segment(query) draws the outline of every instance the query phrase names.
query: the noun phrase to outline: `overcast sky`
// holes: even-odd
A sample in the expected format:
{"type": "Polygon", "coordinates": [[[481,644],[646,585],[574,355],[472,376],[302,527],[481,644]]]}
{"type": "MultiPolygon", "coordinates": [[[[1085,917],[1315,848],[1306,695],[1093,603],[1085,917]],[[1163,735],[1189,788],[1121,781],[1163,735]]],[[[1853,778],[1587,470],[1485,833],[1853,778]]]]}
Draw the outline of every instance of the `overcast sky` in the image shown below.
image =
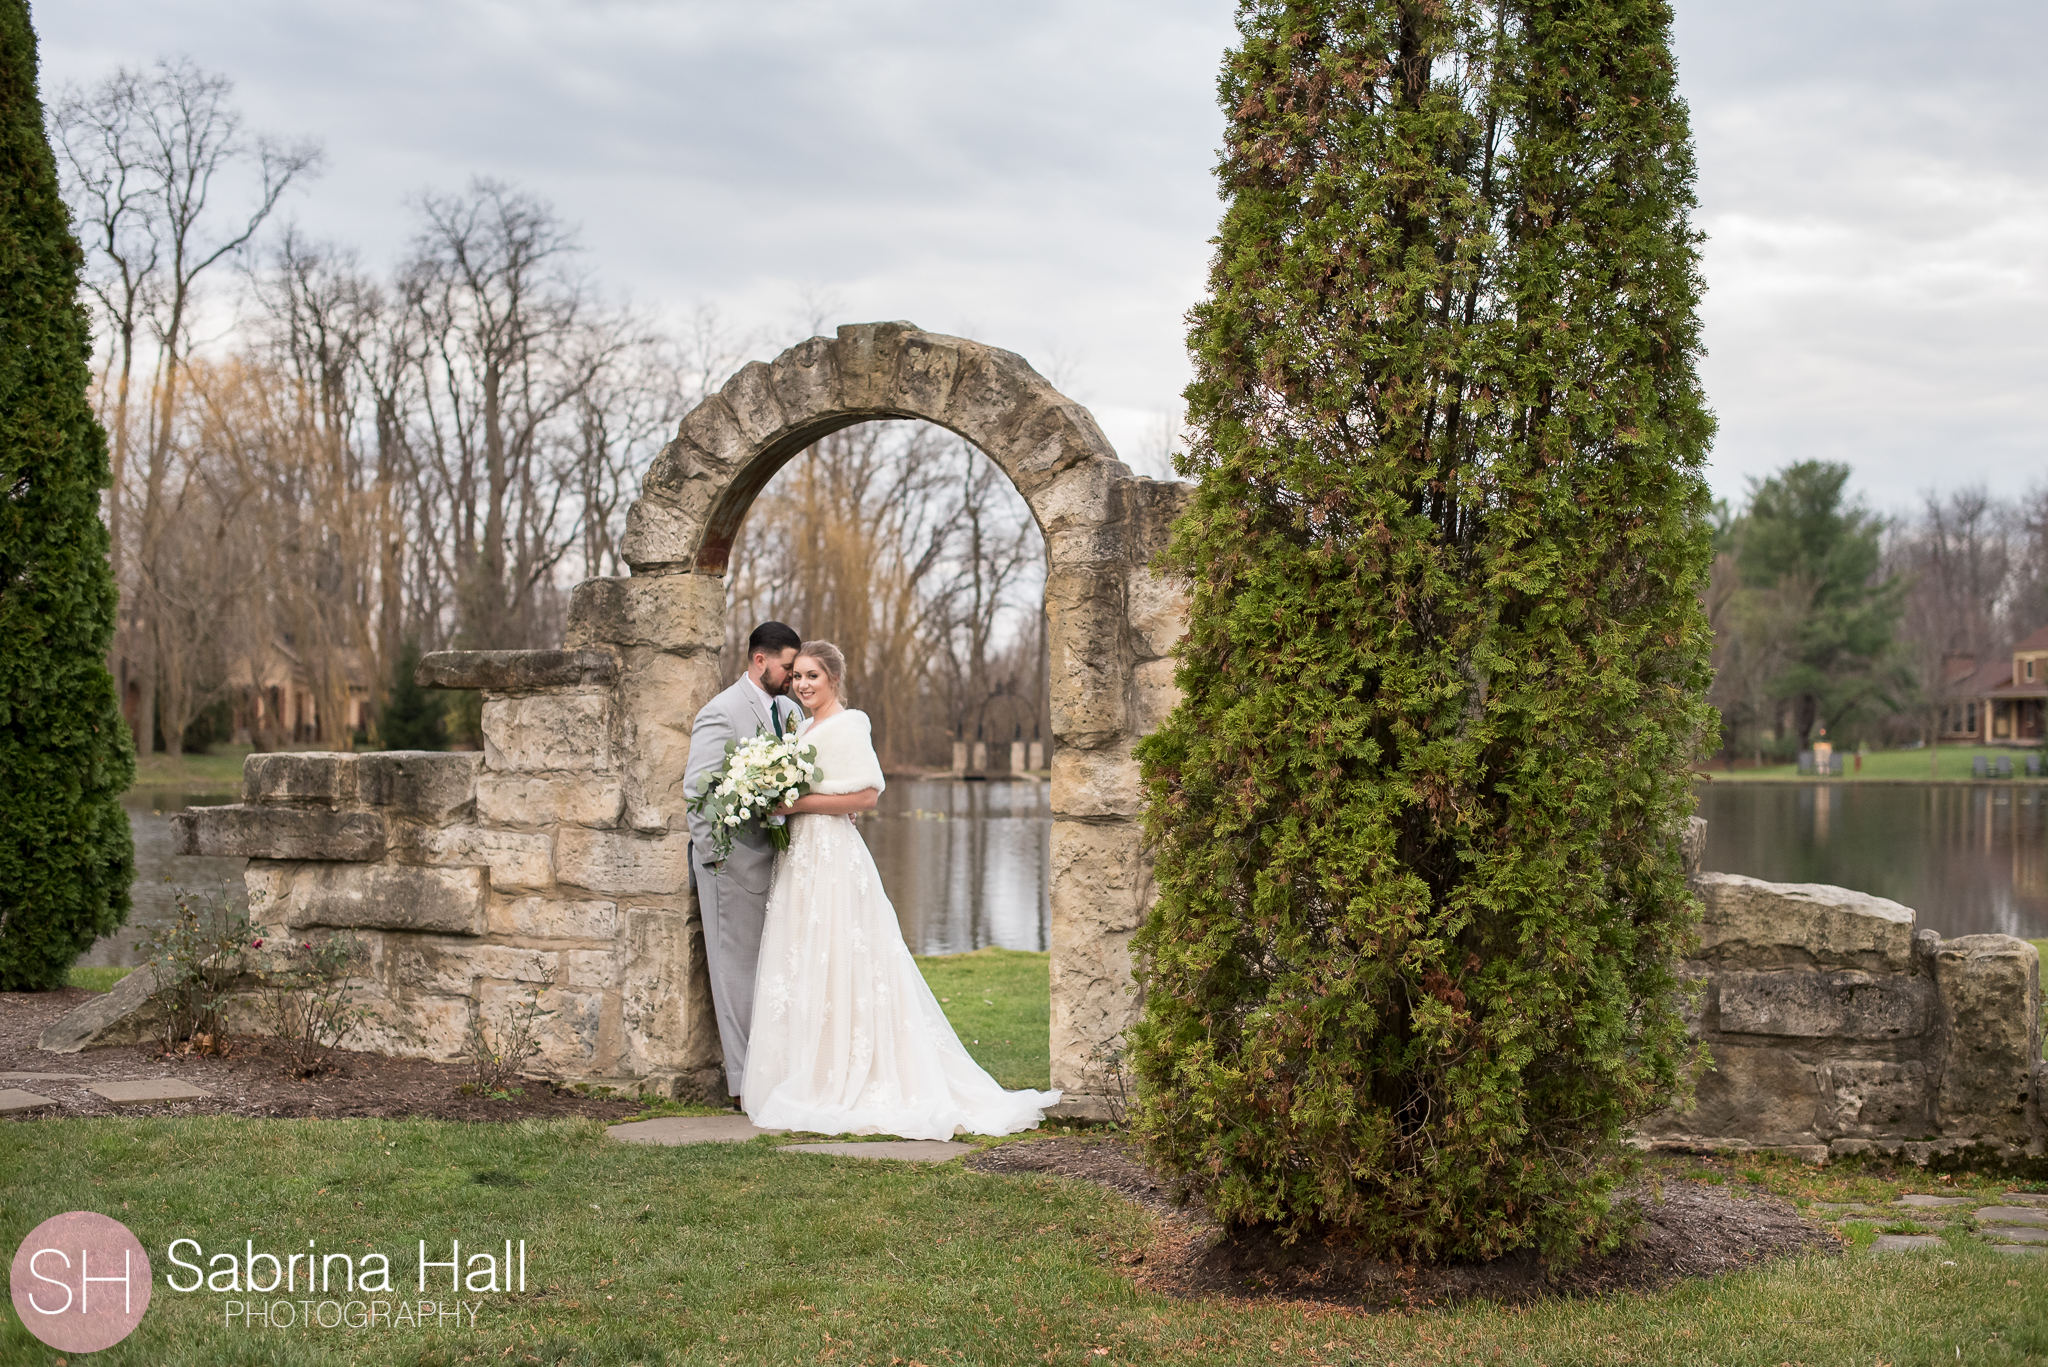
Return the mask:
{"type": "MultiPolygon", "coordinates": [[[[611,3],[564,0],[359,1],[331,7],[263,0],[44,0],[35,6],[47,89],[179,52],[231,77],[252,129],[319,139],[328,169],[288,210],[310,235],[355,244],[373,264],[394,262],[413,230],[408,197],[494,175],[549,198],[580,229],[592,272],[612,289],[679,319],[705,302],[761,336],[764,358],[802,335],[821,303],[833,322],[900,318],[1017,350],[1096,414],[1129,463],[1162,475],[1160,431],[1188,377],[1181,314],[1199,296],[1218,211],[1211,172],[1221,124],[1212,89],[1234,10],[1215,0],[1046,0],[1034,5],[942,4],[933,0],[611,3]]],[[[1804,456],[1850,462],[1858,491],[1879,509],[1905,509],[1926,490],[1979,482],[2007,495],[2048,483],[2042,385],[2048,369],[2048,86],[2033,70],[2048,24],[2039,0],[1806,0],[1679,0],[1678,58],[1697,137],[1708,293],[1706,386],[1722,423],[1710,473],[1717,492],[1739,501],[1747,479],[1804,456]]]]}

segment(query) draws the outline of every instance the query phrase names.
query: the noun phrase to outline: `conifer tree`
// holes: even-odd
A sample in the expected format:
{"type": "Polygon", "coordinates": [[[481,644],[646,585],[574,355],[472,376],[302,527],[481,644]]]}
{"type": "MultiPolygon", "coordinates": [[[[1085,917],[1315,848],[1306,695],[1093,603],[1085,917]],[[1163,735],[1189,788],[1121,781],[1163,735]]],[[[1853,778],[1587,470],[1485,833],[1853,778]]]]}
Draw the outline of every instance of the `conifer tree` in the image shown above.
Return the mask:
{"type": "Polygon", "coordinates": [[[1672,1100],[1690,1059],[1673,968],[1694,924],[1676,832],[1692,806],[1686,767],[1706,724],[1708,630],[1694,593],[1711,559],[1704,458],[1713,428],[1697,379],[1699,293],[1688,118],[1676,89],[1667,0],[1244,0],[1218,89],[1228,122],[1219,174],[1227,201],[1205,301],[1190,312],[1192,446],[1180,463],[1198,487],[1167,558],[1193,589],[1178,710],[1142,747],[1160,897],[1136,943],[1147,1001],[1131,1047],[1150,1151],[1229,1223],[1271,1222],[1408,1258],[1487,1257],[1525,1246],[1563,1257],[1616,1236],[1607,1203],[1627,1122],[1672,1100]]]}
{"type": "Polygon", "coordinates": [[[407,640],[400,650],[393,673],[390,692],[379,721],[379,742],[385,750],[442,750],[445,745],[444,712],[441,697],[420,686],[415,676],[422,655],[415,640],[407,640]]]}
{"type": "Polygon", "coordinates": [[[82,255],[72,235],[42,119],[34,35],[24,0],[0,0],[0,991],[59,987],[78,954],[126,920],[133,863],[130,829],[119,799],[134,775],[134,754],[104,661],[115,623],[116,599],[98,493],[110,483],[105,438],[88,400],[90,327],[77,293],[82,255]]]}

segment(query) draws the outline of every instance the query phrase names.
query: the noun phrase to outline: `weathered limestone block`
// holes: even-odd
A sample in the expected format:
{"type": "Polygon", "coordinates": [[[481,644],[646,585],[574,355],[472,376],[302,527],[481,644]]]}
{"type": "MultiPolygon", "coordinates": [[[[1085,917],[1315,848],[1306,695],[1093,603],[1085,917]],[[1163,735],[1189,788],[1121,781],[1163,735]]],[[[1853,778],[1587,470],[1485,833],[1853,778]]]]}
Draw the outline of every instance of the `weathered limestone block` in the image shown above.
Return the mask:
{"type": "Polygon", "coordinates": [[[1050,657],[1050,709],[1054,736],[1059,743],[1091,747],[1109,743],[1128,732],[1127,679],[1121,644],[1125,621],[1122,576],[1054,569],[1048,576],[1045,599],[1050,657]]]}
{"type": "Polygon", "coordinates": [[[365,805],[387,809],[391,814],[435,824],[445,824],[466,819],[472,814],[478,775],[484,759],[481,753],[394,751],[358,756],[359,797],[365,805]]]}
{"type": "Polygon", "coordinates": [[[681,832],[657,835],[623,831],[605,831],[571,827],[558,832],[555,851],[555,877],[560,883],[611,896],[628,895],[676,896],[685,893],[689,885],[688,834],[681,832]]]}
{"type": "Polygon", "coordinates": [[[621,1069],[630,1075],[681,1074],[687,1079],[681,1090],[711,1099],[723,1096],[722,1061],[702,940],[702,928],[691,900],[685,899],[667,908],[635,908],[627,913],[620,995],[622,1036],[621,1069]]]}
{"type": "Polygon", "coordinates": [[[687,657],[637,646],[625,651],[627,667],[618,690],[621,742],[629,781],[627,791],[628,813],[636,830],[682,829],[688,795],[683,784],[690,753],[690,730],[699,709],[730,682],[719,675],[717,653],[708,651],[687,657]]]}
{"type": "Polygon", "coordinates": [[[584,771],[607,772],[611,767],[610,710],[606,694],[576,693],[486,698],[482,713],[486,771],[505,772],[584,771]]]}
{"type": "Polygon", "coordinates": [[[1150,872],[1140,854],[1138,829],[1134,821],[1086,822],[1055,819],[1051,841],[1051,1043],[1054,1086],[1081,1092],[1101,1092],[1111,1085],[1102,1052],[1136,1019],[1138,1001],[1132,982],[1129,942],[1153,896],[1150,872]]]}
{"type": "Polygon", "coordinates": [[[617,662],[609,652],[599,649],[570,650],[448,651],[431,653],[423,657],[415,672],[415,683],[428,688],[477,689],[504,694],[600,687],[615,679],[617,662]]]}
{"type": "Polygon", "coordinates": [[[1700,958],[1714,964],[1756,969],[1802,967],[1864,970],[1877,973],[1904,973],[1912,963],[1913,911],[1892,901],[1829,885],[1771,883],[1739,875],[1703,872],[1695,883],[1704,908],[1700,931],[1700,958]]]}
{"type": "Polygon", "coordinates": [[[384,857],[387,835],[384,817],[372,812],[286,807],[265,804],[188,808],[173,815],[174,852],[181,855],[292,860],[373,861],[384,857]]]}
{"type": "Polygon", "coordinates": [[[359,1026],[346,1043],[348,1048],[391,1055],[444,1061],[456,1059],[463,1053],[474,1002],[466,995],[441,995],[412,992],[396,995],[374,992],[365,994],[362,1003],[374,1013],[371,1020],[359,1026]]]}
{"type": "Polygon", "coordinates": [[[346,753],[271,753],[247,755],[244,762],[243,783],[246,802],[313,803],[341,807],[356,802],[359,756],[346,753]]]}
{"type": "Polygon", "coordinates": [[[1928,1032],[1935,1017],[1934,983],[1924,978],[1900,974],[1874,975],[1856,970],[1828,973],[1798,970],[1766,972],[1725,972],[1718,977],[1719,1029],[1722,1033],[1802,1038],[1833,1038],[1853,1040],[1895,1040],[1916,1038],[1928,1032]]]}
{"type": "Polygon", "coordinates": [[[1815,1143],[1821,1097],[1815,1066],[1789,1049],[1717,1042],[1710,1046],[1714,1064],[1696,1077],[1696,1100],[1692,1111],[1670,1118],[1670,1125],[1684,1132],[1707,1138],[1740,1137],[1762,1145],[1815,1143]]]}
{"type": "Polygon", "coordinates": [[[621,543],[621,556],[637,575],[685,572],[694,565],[709,500],[708,488],[698,494],[693,507],[684,507],[657,497],[650,488],[629,507],[625,530],[621,543]]]}
{"type": "Polygon", "coordinates": [[[813,337],[786,350],[771,365],[771,380],[777,403],[792,422],[841,411],[843,406],[839,382],[837,342],[835,338],[813,337]]]}
{"type": "Polygon", "coordinates": [[[625,957],[622,947],[615,945],[599,949],[560,950],[560,985],[600,991],[617,989],[621,984],[621,973],[625,957]]]}
{"type": "Polygon", "coordinates": [[[160,1017],[148,1000],[155,987],[155,976],[146,965],[123,978],[111,990],[93,996],[45,1027],[37,1041],[40,1050],[57,1053],[76,1053],[86,1048],[137,1043],[159,1024],[160,1017]]]}
{"type": "MultiPolygon", "coordinates": [[[[603,1062],[599,1050],[604,998],[602,994],[555,987],[544,990],[538,998],[542,1009],[551,1013],[534,1021],[534,1030],[540,1050],[535,1071],[571,1076],[586,1074],[603,1062]]],[[[530,989],[520,984],[484,980],[478,987],[478,1009],[488,1029],[502,1032],[505,1023],[528,1001],[530,989]]]]}
{"type": "Polygon", "coordinates": [[[553,940],[590,940],[609,941],[616,936],[618,925],[618,907],[616,902],[605,900],[561,900],[543,897],[521,897],[495,900],[488,913],[489,932],[495,936],[553,940]]]}
{"type": "Polygon", "coordinates": [[[618,824],[624,807],[624,789],[617,778],[576,774],[527,775],[486,773],[477,780],[476,796],[478,818],[494,826],[546,826],[565,824],[606,827],[618,824]]]}
{"type": "Polygon", "coordinates": [[[978,349],[978,344],[945,335],[927,333],[920,330],[905,334],[900,341],[890,382],[888,402],[891,407],[911,412],[936,414],[948,412],[964,351],[978,349]]]}
{"type": "Polygon", "coordinates": [[[1817,1078],[1821,1097],[1820,1126],[1826,1132],[1843,1136],[1924,1135],[1932,1132],[1932,1072],[1925,1063],[1838,1059],[1822,1064],[1817,1078]]]}
{"type": "Polygon", "coordinates": [[[1155,661],[1167,659],[1187,630],[1190,607],[1190,599],[1186,586],[1141,565],[1130,572],[1127,587],[1127,610],[1135,657],[1140,660],[1155,661]]]}
{"type": "Polygon", "coordinates": [[[571,646],[636,646],[683,652],[718,649],[722,645],[726,586],[722,578],[713,575],[673,574],[587,580],[574,588],[568,613],[567,638],[571,646]]]}
{"type": "Polygon", "coordinates": [[[746,364],[730,377],[720,391],[720,396],[731,410],[742,441],[750,450],[766,449],[785,433],[790,424],[775,393],[772,368],[768,363],[757,361],[746,364]]]}
{"type": "Polygon", "coordinates": [[[1110,457],[1077,462],[1030,499],[1045,537],[1048,565],[1058,570],[1122,574],[1132,563],[1129,529],[1120,516],[1119,490],[1134,481],[1129,469],[1110,457]]]}
{"type": "Polygon", "coordinates": [[[1992,933],[1942,941],[1934,962],[1947,1048],[1936,1097],[1936,1114],[1943,1136],[2024,1142],[2029,1136],[2027,1123],[2035,1066],[2041,1056],[2041,1004],[2038,951],[2027,941],[1992,933]]]}
{"type": "Polygon", "coordinates": [[[562,979],[561,955],[554,951],[491,944],[472,940],[450,940],[421,935],[404,937],[393,949],[393,980],[399,987],[440,994],[471,995],[477,979],[536,984],[562,979]]]}
{"type": "Polygon", "coordinates": [[[485,927],[486,871],[480,868],[420,868],[400,866],[313,863],[297,869],[285,908],[284,924],[290,927],[370,928],[475,935],[485,927]]]}
{"type": "Polygon", "coordinates": [[[1132,670],[1129,722],[1134,734],[1142,736],[1151,734],[1159,729],[1182,700],[1182,693],[1175,680],[1177,662],[1171,658],[1141,662],[1132,670]]]}
{"type": "Polygon", "coordinates": [[[552,882],[552,842],[546,834],[500,830],[479,826],[434,827],[411,823],[398,823],[391,834],[392,856],[401,863],[434,866],[475,866],[488,870],[490,886],[498,891],[548,887],[552,882]]]}
{"type": "Polygon", "coordinates": [[[1144,802],[1140,768],[1127,743],[1096,750],[1084,750],[1064,745],[1056,748],[1051,765],[1051,808],[1059,816],[1090,817],[1134,817],[1142,813],[1144,802]]]}

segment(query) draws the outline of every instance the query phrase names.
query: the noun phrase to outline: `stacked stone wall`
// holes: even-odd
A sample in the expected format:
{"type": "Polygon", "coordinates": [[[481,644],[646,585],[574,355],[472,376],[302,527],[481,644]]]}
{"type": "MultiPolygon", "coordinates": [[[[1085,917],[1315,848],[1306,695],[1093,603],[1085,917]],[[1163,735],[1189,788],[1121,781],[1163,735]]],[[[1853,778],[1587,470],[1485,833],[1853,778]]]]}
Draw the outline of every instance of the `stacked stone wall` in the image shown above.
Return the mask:
{"type": "Polygon", "coordinates": [[[1827,885],[1777,884],[1737,875],[1704,872],[1693,879],[1704,909],[1698,954],[1683,967],[1698,990],[1691,1024],[1712,1058],[1698,1075],[1693,1106],[1653,1118],[1638,1131],[1653,1146],[1792,1150],[1810,1158],[1882,1153],[1922,1163],[1957,1155],[2009,1160],[2043,1154],[2041,1007],[2038,954],[2029,942],[1997,934],[1944,939],[1917,926],[1913,910],[1885,899],[1827,885]]]}
{"type": "MultiPolygon", "coordinates": [[[[1150,569],[1189,490],[1131,474],[1087,414],[1010,353],[897,322],[846,327],[744,369],[684,418],[629,513],[623,551],[633,575],[583,582],[572,595],[564,650],[437,653],[420,663],[422,685],[483,690],[483,754],[252,755],[242,804],[180,814],[184,853],[246,857],[254,916],[265,933],[354,931],[370,949],[360,986],[379,1020],[356,1045],[440,1059],[457,1055],[478,1012],[491,1021],[536,980],[550,982],[540,1064],[557,1075],[683,1095],[722,1095],[719,1052],[689,866],[683,785],[695,712],[722,687],[726,554],[754,498],[783,463],[826,433],[868,419],[923,419],[951,429],[982,449],[1015,483],[1045,537],[1052,721],[1051,1067],[1070,1114],[1107,1114],[1115,1046],[1137,1012],[1128,943],[1155,896],[1140,829],[1142,794],[1132,749],[1176,704],[1171,651],[1186,629],[1186,599],[1150,569]]],[[[69,1048],[133,1033],[137,1021],[102,1009],[57,1032],[69,1048]]]]}

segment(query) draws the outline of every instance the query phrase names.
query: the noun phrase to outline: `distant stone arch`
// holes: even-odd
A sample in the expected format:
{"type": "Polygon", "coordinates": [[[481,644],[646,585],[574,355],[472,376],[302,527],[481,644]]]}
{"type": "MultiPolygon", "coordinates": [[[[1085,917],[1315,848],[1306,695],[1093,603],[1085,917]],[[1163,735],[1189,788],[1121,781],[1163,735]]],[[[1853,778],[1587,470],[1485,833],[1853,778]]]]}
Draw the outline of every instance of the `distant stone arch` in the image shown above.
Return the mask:
{"type": "Polygon", "coordinates": [[[847,326],[792,347],[770,362],[749,364],[688,415],[652,467],[629,514],[623,550],[633,577],[580,587],[570,644],[622,646],[629,654],[621,692],[642,765],[642,802],[670,812],[678,808],[689,717],[725,682],[711,673],[644,659],[637,687],[632,650],[651,648],[673,660],[714,659],[725,635],[723,578],[731,546],[755,498],[786,461],[832,431],[875,419],[919,419],[947,428],[981,449],[1016,484],[1045,538],[1053,742],[1051,931],[1053,1083],[1083,1098],[1104,1093],[1100,1048],[1120,1033],[1133,1015],[1128,942],[1151,898],[1149,867],[1140,850],[1140,789],[1131,744],[1159,724],[1176,699],[1169,653],[1186,626],[1180,593],[1147,569],[1186,497],[1186,486],[1136,477],[1120,461],[1088,410],[1058,392],[1016,354],[896,322],[847,326]],[[678,610],[624,615],[663,622],[658,643],[644,629],[591,632],[598,618],[617,621],[624,606],[592,612],[600,598],[660,597],[678,610]]]}

